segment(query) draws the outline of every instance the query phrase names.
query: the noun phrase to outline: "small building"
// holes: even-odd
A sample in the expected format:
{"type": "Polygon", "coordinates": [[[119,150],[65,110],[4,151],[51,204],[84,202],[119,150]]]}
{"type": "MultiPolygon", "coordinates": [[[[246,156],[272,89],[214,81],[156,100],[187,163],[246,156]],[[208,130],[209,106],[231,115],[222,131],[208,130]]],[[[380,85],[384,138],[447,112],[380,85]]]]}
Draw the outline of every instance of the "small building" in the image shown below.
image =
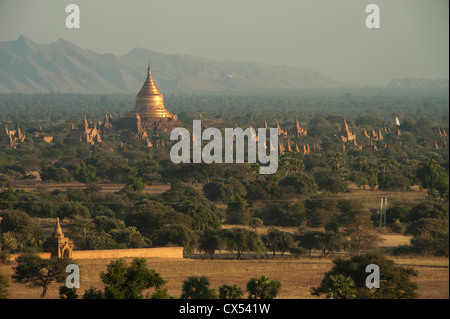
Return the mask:
{"type": "Polygon", "coordinates": [[[54,230],[51,235],[52,236],[47,238],[43,245],[45,251],[51,253],[51,257],[64,258],[72,258],[74,244],[69,238],[64,236],[64,234],[61,229],[59,218],[57,218],[54,230]]]}

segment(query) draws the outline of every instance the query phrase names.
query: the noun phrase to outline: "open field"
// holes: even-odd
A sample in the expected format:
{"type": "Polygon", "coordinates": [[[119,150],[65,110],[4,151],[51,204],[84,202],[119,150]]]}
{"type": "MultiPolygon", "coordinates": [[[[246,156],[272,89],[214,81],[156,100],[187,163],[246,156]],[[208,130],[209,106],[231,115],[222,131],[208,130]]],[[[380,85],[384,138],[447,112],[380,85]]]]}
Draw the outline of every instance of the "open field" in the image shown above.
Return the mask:
{"type": "MultiPolygon", "coordinates": [[[[27,181],[15,181],[11,186],[18,189],[22,189],[28,192],[32,192],[45,191],[50,192],[56,190],[81,189],[87,188],[84,183],[76,182],[65,183],[51,182],[27,181]]],[[[101,186],[101,193],[113,193],[118,192],[125,187],[125,183],[99,183],[98,186],[101,186]]],[[[157,185],[149,185],[142,191],[153,195],[159,195],[166,191],[170,189],[170,185],[166,184],[159,184],[157,185]]],[[[0,187],[0,191],[7,188],[5,187],[0,187]]]]}
{"type": "MultiPolygon", "coordinates": [[[[282,285],[277,299],[311,299],[318,298],[310,295],[310,288],[319,285],[324,275],[332,266],[332,259],[314,257],[310,258],[302,257],[298,259],[220,260],[171,259],[153,258],[147,260],[149,267],[154,268],[167,282],[166,286],[170,295],[177,297],[181,295],[182,282],[189,276],[206,276],[210,282],[210,286],[217,290],[222,284],[238,284],[243,290],[250,278],[265,275],[279,280],[282,285]]],[[[396,264],[412,267],[418,271],[419,276],[413,279],[418,285],[418,292],[421,299],[449,299],[449,259],[433,257],[394,258],[396,264]]],[[[108,259],[78,260],[81,273],[81,286],[78,292],[81,296],[84,291],[92,286],[99,289],[103,288],[99,278],[100,274],[112,260],[108,259]]],[[[9,292],[12,299],[30,299],[39,298],[41,290],[37,288],[29,288],[24,285],[10,282],[9,292]]],[[[58,298],[58,285],[51,285],[46,298],[58,298]]],[[[0,265],[0,272],[9,276],[13,273],[13,265],[0,265]]]]}

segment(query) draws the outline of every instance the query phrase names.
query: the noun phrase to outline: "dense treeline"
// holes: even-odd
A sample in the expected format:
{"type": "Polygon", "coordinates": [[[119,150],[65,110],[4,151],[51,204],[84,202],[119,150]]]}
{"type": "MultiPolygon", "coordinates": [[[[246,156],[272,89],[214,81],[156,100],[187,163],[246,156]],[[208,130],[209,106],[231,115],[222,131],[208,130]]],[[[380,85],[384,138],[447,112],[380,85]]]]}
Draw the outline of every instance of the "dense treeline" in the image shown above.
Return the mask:
{"type": "MultiPolygon", "coordinates": [[[[185,122],[189,122],[200,113],[211,119],[219,119],[224,123],[233,125],[261,127],[265,120],[271,124],[278,120],[281,125],[291,123],[294,117],[299,114],[299,120],[308,123],[314,116],[345,115],[351,120],[367,115],[372,125],[377,121],[392,123],[395,115],[414,123],[419,119],[424,117],[440,126],[448,126],[448,89],[366,89],[329,90],[303,90],[281,95],[280,93],[247,95],[225,94],[196,95],[182,94],[164,94],[165,106],[185,122]]],[[[27,94],[12,93],[0,95],[0,123],[10,123],[14,125],[18,122],[26,128],[45,123],[81,119],[85,116],[94,120],[101,118],[111,113],[113,117],[122,116],[134,108],[135,95],[103,95],[61,94],[57,93],[43,94],[27,94]]]]}
{"type": "MultiPolygon", "coordinates": [[[[448,132],[448,94],[424,94],[394,95],[391,91],[369,92],[355,91],[321,95],[307,94],[300,96],[185,96],[165,95],[166,104],[190,128],[190,121],[201,116],[210,127],[262,127],[265,120],[271,125],[278,120],[283,128],[292,126],[297,115],[308,136],[291,140],[298,143],[320,144],[320,148],[310,154],[286,153],[280,157],[276,174],[264,176],[258,174],[258,164],[173,164],[166,149],[146,146],[132,138],[123,143],[120,131],[101,132],[103,141],[93,146],[83,142],[71,130],[71,124],[79,125],[84,116],[93,120],[104,117],[105,113],[122,114],[133,109],[133,96],[111,96],[51,94],[0,94],[0,123],[12,128],[18,121],[27,138],[14,149],[9,149],[6,134],[0,133],[0,185],[6,188],[0,192],[0,214],[2,218],[2,245],[6,251],[40,250],[45,237],[35,219],[57,217],[68,222],[67,235],[74,240],[77,249],[123,248],[182,245],[187,253],[197,249],[203,251],[212,258],[216,250],[223,249],[235,252],[237,258],[249,251],[261,253],[290,252],[298,254],[319,250],[326,255],[342,250],[358,252],[372,249],[377,242],[377,235],[374,229],[378,224],[377,211],[368,211],[362,200],[339,199],[335,194],[350,192],[350,184],[366,190],[403,191],[418,186],[427,190],[430,198],[421,202],[392,201],[389,208],[387,224],[392,231],[412,235],[411,245],[398,248],[395,253],[422,253],[448,256],[448,147],[439,139],[440,147],[435,147],[441,128],[448,132]],[[345,117],[351,129],[358,130],[358,143],[362,143],[361,132],[363,128],[394,128],[393,120],[397,114],[401,120],[401,137],[386,134],[378,149],[348,147],[343,151],[341,138],[335,136],[345,117]],[[34,181],[36,170],[44,181],[68,182],[77,181],[86,184],[86,189],[32,193],[8,187],[18,181],[34,181]],[[152,196],[142,191],[149,184],[170,183],[171,189],[160,196],[152,196]],[[299,228],[296,233],[287,233],[274,228],[262,237],[254,231],[263,225],[299,228]],[[118,193],[101,192],[101,183],[121,182],[126,186],[118,193]],[[55,139],[49,144],[32,136],[39,126],[55,139]],[[201,185],[202,192],[189,185],[201,185]],[[225,224],[239,225],[230,230],[225,224]]],[[[171,143],[166,132],[149,132],[150,139],[162,139],[169,148],[171,143]]]]}

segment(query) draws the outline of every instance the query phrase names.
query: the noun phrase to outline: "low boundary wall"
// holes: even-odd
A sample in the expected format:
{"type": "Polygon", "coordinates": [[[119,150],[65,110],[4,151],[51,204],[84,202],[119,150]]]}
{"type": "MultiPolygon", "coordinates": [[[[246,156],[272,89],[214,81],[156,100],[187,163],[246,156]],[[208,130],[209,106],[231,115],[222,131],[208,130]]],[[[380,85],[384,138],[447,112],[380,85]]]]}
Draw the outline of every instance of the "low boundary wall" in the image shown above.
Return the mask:
{"type": "MultiPolygon", "coordinates": [[[[131,258],[166,258],[179,259],[183,258],[183,247],[160,247],[156,248],[146,248],[124,249],[98,250],[74,250],[72,256],[72,260],[85,259],[108,259],[131,258]]],[[[44,259],[49,259],[52,254],[45,252],[43,253],[38,253],[37,255],[44,259]]],[[[10,261],[15,261],[20,254],[10,254],[10,261]]]]}

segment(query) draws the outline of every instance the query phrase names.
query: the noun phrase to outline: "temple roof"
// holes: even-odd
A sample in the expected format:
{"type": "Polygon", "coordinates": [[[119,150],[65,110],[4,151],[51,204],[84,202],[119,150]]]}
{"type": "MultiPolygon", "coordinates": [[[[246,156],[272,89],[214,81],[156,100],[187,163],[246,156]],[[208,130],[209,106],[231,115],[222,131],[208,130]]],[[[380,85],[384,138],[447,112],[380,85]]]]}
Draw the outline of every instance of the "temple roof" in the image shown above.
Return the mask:
{"type": "Polygon", "coordinates": [[[56,238],[64,238],[64,233],[63,233],[60,225],[59,218],[57,218],[53,233],[52,233],[51,237],[56,238]]]}
{"type": "Polygon", "coordinates": [[[138,96],[158,95],[162,98],[162,94],[161,93],[154,82],[151,71],[151,69],[150,65],[148,65],[147,78],[138,94],[138,96]]]}
{"type": "Polygon", "coordinates": [[[148,67],[147,77],[142,87],[136,97],[136,106],[134,110],[129,113],[128,117],[136,117],[136,113],[138,113],[142,119],[157,119],[167,117],[172,118],[176,117],[172,114],[165,108],[163,96],[157,87],[153,79],[150,64],[148,67]]]}

